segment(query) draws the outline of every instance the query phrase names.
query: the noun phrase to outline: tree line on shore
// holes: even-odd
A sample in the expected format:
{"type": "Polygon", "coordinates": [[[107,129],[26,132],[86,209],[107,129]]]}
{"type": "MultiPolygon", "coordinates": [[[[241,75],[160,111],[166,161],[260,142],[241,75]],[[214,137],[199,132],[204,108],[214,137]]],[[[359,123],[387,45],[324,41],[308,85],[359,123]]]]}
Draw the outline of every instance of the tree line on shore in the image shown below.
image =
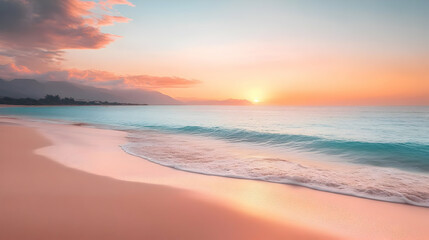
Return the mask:
{"type": "Polygon", "coordinates": [[[17,105],[147,105],[145,104],[140,104],[120,103],[116,102],[98,101],[93,101],[75,100],[74,98],[68,97],[62,98],[58,95],[47,95],[43,98],[38,99],[28,98],[16,98],[4,97],[0,97],[0,104],[17,105]]]}

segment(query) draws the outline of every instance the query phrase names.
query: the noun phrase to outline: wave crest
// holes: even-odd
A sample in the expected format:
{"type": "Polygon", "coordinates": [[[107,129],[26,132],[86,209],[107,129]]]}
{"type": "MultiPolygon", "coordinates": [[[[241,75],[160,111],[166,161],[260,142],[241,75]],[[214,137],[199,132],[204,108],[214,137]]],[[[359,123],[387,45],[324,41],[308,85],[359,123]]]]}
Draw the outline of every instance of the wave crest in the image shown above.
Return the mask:
{"type": "Polygon", "coordinates": [[[330,164],[323,161],[313,161],[305,160],[294,155],[284,155],[271,152],[263,147],[259,148],[241,143],[235,143],[199,136],[180,134],[163,133],[156,131],[134,131],[129,134],[129,143],[123,146],[124,151],[165,166],[187,171],[212,175],[259,180],[272,182],[298,185],[320,190],[373,199],[429,207],[429,176],[424,173],[414,173],[391,168],[377,167],[364,165],[340,163],[330,164]]]}

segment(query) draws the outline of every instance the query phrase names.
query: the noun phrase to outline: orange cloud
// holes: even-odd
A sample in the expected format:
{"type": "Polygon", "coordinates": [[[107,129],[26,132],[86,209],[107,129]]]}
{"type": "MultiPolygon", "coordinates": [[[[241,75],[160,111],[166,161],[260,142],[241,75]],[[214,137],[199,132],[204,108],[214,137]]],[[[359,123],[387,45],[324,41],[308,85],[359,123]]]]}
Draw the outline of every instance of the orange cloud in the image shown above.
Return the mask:
{"type": "Polygon", "coordinates": [[[10,64],[0,65],[0,76],[7,79],[22,78],[30,78],[42,81],[66,81],[99,87],[110,88],[131,88],[152,89],[175,88],[182,88],[192,86],[201,82],[197,80],[175,77],[163,77],[144,75],[119,75],[108,71],[72,69],[49,71],[43,72],[31,70],[24,66],[15,65],[14,63],[10,64]]]}
{"type": "Polygon", "coordinates": [[[105,25],[110,25],[116,22],[126,22],[130,19],[120,16],[110,16],[111,12],[107,10],[100,16],[90,11],[97,6],[106,6],[110,9],[117,4],[124,4],[134,6],[127,1],[102,1],[98,3],[90,1],[74,0],[48,1],[44,0],[22,0],[18,1],[0,1],[0,43],[1,55],[11,57],[17,65],[25,65],[32,69],[45,69],[49,66],[52,67],[52,63],[60,63],[62,60],[63,49],[95,49],[102,48],[114,41],[116,36],[111,34],[101,32],[100,26],[105,25]]]}
{"type": "Polygon", "coordinates": [[[190,86],[199,83],[199,81],[177,77],[161,77],[146,75],[119,75],[111,72],[94,70],[60,69],[59,65],[62,61],[63,49],[96,49],[104,47],[113,41],[116,36],[101,32],[100,26],[111,25],[117,22],[127,22],[131,19],[122,16],[112,15],[111,9],[116,5],[121,4],[135,6],[127,0],[103,0],[98,2],[77,0],[48,1],[44,0],[21,0],[19,1],[0,1],[0,56],[12,59],[11,63],[0,65],[0,77],[8,79],[19,78],[33,78],[38,80],[55,81],[69,81],[84,84],[109,88],[113,87],[126,88],[143,88],[147,89],[170,88],[178,88],[190,86]],[[95,13],[91,11],[96,7],[100,8],[95,13]]]}
{"type": "Polygon", "coordinates": [[[34,73],[34,72],[27,68],[28,67],[22,66],[18,66],[14,64],[10,64],[6,65],[9,67],[9,72],[18,72],[27,74],[34,73]]]}
{"type": "Polygon", "coordinates": [[[123,5],[128,5],[133,7],[136,6],[127,0],[106,0],[104,1],[100,1],[99,4],[105,8],[111,8],[109,9],[113,8],[113,6],[118,4],[123,5]]]}
{"type": "Polygon", "coordinates": [[[130,21],[131,19],[121,16],[115,16],[107,15],[103,15],[99,20],[98,18],[96,24],[99,26],[113,25],[116,22],[120,22],[125,23],[130,21]]]}

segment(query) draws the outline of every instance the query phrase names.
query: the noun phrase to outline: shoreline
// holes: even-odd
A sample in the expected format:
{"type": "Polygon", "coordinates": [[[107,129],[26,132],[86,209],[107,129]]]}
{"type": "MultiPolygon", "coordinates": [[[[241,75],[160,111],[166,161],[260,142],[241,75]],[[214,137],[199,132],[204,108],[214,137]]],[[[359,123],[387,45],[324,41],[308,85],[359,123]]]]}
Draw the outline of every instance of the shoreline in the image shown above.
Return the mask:
{"type": "MultiPolygon", "coordinates": [[[[122,146],[120,146],[123,151],[131,155],[139,158],[145,161],[148,161],[157,165],[164,167],[169,168],[176,171],[181,171],[193,174],[197,174],[205,176],[228,178],[233,179],[242,180],[246,180],[276,184],[292,186],[297,187],[301,187],[316,191],[319,191],[328,193],[341,195],[358,198],[375,201],[404,205],[425,208],[429,209],[429,205],[421,205],[404,201],[402,202],[366,196],[361,195],[357,195],[350,193],[324,189],[298,183],[288,182],[281,182],[273,181],[262,179],[241,177],[230,175],[213,174],[184,169],[171,166],[143,157],[128,151],[122,146]]],[[[92,126],[89,124],[81,123],[73,124],[73,125],[78,126],[92,126]]]]}
{"type": "Polygon", "coordinates": [[[39,133],[50,140],[54,144],[35,150],[37,154],[47,157],[66,166],[90,173],[127,181],[161,185],[191,191],[201,199],[207,199],[260,219],[268,220],[283,224],[294,224],[305,228],[351,239],[361,239],[369,236],[373,239],[423,239],[429,234],[422,222],[429,221],[429,211],[425,208],[358,198],[354,197],[309,189],[302,187],[251,180],[220,177],[185,172],[160,165],[128,154],[118,147],[125,141],[125,133],[113,130],[99,129],[72,125],[31,122],[20,120],[8,120],[32,128],[36,128],[39,133]],[[79,152],[74,158],[68,155],[79,152]],[[108,154],[99,151],[109,149],[108,154]],[[86,159],[77,162],[76,158],[86,159]],[[90,152],[91,158],[85,155],[90,152]],[[106,161],[110,153],[110,159],[106,161]],[[103,146],[99,146],[101,141],[103,146]]]}
{"type": "MultiPolygon", "coordinates": [[[[127,137],[123,137],[126,138],[122,143],[118,145],[124,152],[128,154],[149,162],[153,163],[160,166],[172,169],[176,171],[181,171],[189,173],[202,175],[209,176],[222,177],[234,179],[257,181],[265,182],[275,184],[282,184],[291,186],[302,187],[313,190],[342,195],[365,199],[369,200],[414,206],[418,207],[429,208],[429,205],[422,203],[417,202],[407,201],[408,199],[404,196],[400,199],[391,199],[375,196],[367,196],[362,194],[358,194],[352,193],[345,191],[332,190],[318,186],[313,186],[308,184],[289,182],[273,181],[266,179],[250,178],[231,175],[226,175],[196,171],[180,168],[168,165],[133,153],[132,151],[127,150],[124,143],[128,143],[127,137]]],[[[133,130],[115,129],[110,128],[108,125],[98,124],[93,124],[82,122],[76,122],[65,120],[44,118],[40,118],[23,116],[16,116],[10,115],[9,117],[26,121],[27,120],[32,119],[36,121],[47,121],[53,123],[94,128],[101,129],[109,131],[109,130],[122,132],[128,135],[133,130]]],[[[390,171],[394,170],[392,174],[400,174],[404,172],[397,169],[392,168],[390,171]]],[[[301,162],[306,159],[300,159],[301,162]]],[[[421,177],[429,177],[428,175],[421,177]]],[[[2,117],[0,114],[0,120],[2,117]]],[[[405,172],[407,174],[409,173],[405,172]]]]}
{"type": "Polygon", "coordinates": [[[0,238],[5,239],[153,239],[246,239],[255,238],[283,239],[287,238],[300,239],[339,239],[328,235],[298,226],[281,224],[247,215],[230,208],[197,196],[189,191],[153,184],[128,182],[91,174],[63,166],[49,159],[33,153],[38,149],[51,146],[51,142],[31,127],[11,125],[0,125],[1,132],[12,137],[0,136],[1,145],[7,147],[0,151],[1,174],[0,179],[0,238]],[[20,149],[13,149],[19,144],[20,149]]]}

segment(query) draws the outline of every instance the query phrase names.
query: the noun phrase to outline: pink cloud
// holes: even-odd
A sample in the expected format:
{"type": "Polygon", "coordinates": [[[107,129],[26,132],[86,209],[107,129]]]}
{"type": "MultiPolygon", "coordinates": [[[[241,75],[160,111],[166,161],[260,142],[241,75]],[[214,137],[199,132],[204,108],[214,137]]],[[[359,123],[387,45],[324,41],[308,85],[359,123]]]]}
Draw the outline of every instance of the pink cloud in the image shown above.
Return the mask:
{"type": "Polygon", "coordinates": [[[133,5],[127,1],[102,1],[98,2],[77,0],[48,1],[44,0],[17,0],[15,1],[0,1],[0,55],[7,56],[13,59],[17,65],[25,65],[32,69],[44,69],[48,66],[52,67],[52,63],[58,63],[62,61],[61,57],[64,49],[96,49],[105,47],[110,43],[115,40],[117,36],[110,34],[101,32],[100,26],[105,25],[111,25],[116,22],[128,22],[130,19],[120,16],[112,16],[112,9],[114,5],[120,4],[133,5]],[[95,14],[92,10],[97,6],[108,6],[101,14],[95,14]]]}
{"type": "Polygon", "coordinates": [[[96,24],[99,26],[113,25],[115,22],[119,22],[124,23],[129,22],[131,19],[121,16],[114,16],[108,15],[104,15],[99,19],[97,19],[96,24]]]}
{"type": "Polygon", "coordinates": [[[0,78],[12,79],[15,78],[25,78],[28,76],[30,76],[39,74],[39,72],[30,70],[30,69],[24,66],[16,65],[13,63],[8,64],[0,65],[0,78]]]}
{"type": "Polygon", "coordinates": [[[112,9],[114,5],[128,5],[133,7],[136,6],[127,0],[104,0],[99,2],[100,5],[106,8],[108,8],[112,9]]]}
{"type": "Polygon", "coordinates": [[[95,70],[60,69],[64,49],[94,49],[103,48],[113,41],[117,36],[101,32],[100,26],[111,25],[117,22],[127,22],[131,19],[113,13],[113,7],[118,4],[135,6],[127,0],[102,0],[98,2],[91,1],[73,0],[50,1],[44,0],[17,0],[15,1],[0,1],[0,57],[13,59],[0,66],[0,78],[10,79],[19,78],[31,78],[43,81],[68,81],[83,84],[108,88],[137,88],[150,89],[187,87],[200,83],[196,80],[174,77],[162,77],[146,75],[119,75],[111,72],[95,70]]]}
{"type": "Polygon", "coordinates": [[[0,76],[7,79],[22,78],[29,78],[44,81],[66,81],[99,87],[108,88],[132,88],[151,89],[174,88],[180,88],[189,87],[200,83],[200,81],[192,79],[188,79],[177,77],[162,77],[146,75],[119,75],[108,71],[72,69],[48,71],[44,72],[36,71],[30,69],[24,66],[17,65],[11,64],[0,65],[0,76]]]}

